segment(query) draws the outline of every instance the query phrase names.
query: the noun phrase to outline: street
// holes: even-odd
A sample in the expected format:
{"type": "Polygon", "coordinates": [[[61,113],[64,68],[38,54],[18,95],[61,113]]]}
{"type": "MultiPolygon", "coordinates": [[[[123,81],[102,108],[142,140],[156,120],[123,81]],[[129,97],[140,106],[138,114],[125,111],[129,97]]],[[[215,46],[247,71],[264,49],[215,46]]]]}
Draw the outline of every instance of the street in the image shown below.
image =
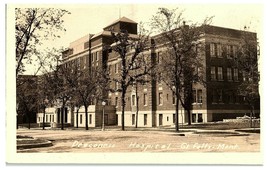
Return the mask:
{"type": "Polygon", "coordinates": [[[116,129],[110,129],[103,131],[96,129],[87,131],[80,129],[56,130],[46,129],[48,130],[32,129],[17,129],[17,135],[30,136],[35,138],[48,140],[52,141],[53,146],[49,147],[27,149],[17,150],[18,153],[30,153],[34,152],[51,153],[73,152],[74,153],[109,152],[260,152],[260,133],[245,133],[226,130],[214,131],[210,130],[206,131],[200,130],[197,133],[189,130],[185,130],[178,133],[170,130],[129,130],[123,131],[116,129]]]}

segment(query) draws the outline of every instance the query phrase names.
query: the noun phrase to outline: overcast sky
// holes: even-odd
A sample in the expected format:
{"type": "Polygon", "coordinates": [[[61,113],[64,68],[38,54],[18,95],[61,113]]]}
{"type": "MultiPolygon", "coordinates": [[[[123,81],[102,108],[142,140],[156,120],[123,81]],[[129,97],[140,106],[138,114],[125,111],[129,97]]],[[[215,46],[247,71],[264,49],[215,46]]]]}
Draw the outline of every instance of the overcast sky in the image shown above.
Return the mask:
{"type": "MultiPolygon", "coordinates": [[[[64,25],[67,31],[61,34],[61,38],[57,39],[51,43],[51,41],[44,43],[44,47],[68,47],[70,43],[87,34],[95,34],[101,32],[103,28],[119,18],[123,16],[133,20],[138,23],[143,22],[149,22],[151,18],[157,11],[158,7],[166,7],[171,9],[176,8],[180,10],[184,10],[183,17],[187,20],[200,23],[207,17],[214,16],[212,23],[213,25],[242,30],[245,25],[250,27],[250,31],[258,33],[259,42],[262,42],[263,20],[263,5],[259,4],[212,4],[208,3],[196,4],[177,4],[179,3],[165,4],[154,3],[148,4],[142,4],[96,4],[76,5],[72,4],[64,5],[53,5],[53,7],[65,9],[71,12],[71,14],[64,16],[64,25]]],[[[25,74],[31,74],[30,70],[25,74]]]]}
{"type": "Polygon", "coordinates": [[[55,46],[62,45],[65,47],[69,45],[69,43],[89,33],[95,34],[101,31],[106,26],[111,23],[118,18],[124,16],[133,20],[138,23],[143,22],[149,22],[150,18],[154,15],[159,7],[166,7],[171,9],[177,7],[181,10],[184,10],[184,18],[193,22],[202,22],[205,18],[210,16],[214,16],[213,20],[212,25],[220,26],[242,30],[245,25],[250,26],[250,31],[257,32],[259,35],[262,30],[263,12],[263,5],[241,4],[228,4],[230,5],[216,4],[213,5],[209,4],[189,4],[176,4],[168,5],[160,4],[156,5],[148,4],[137,4],[129,5],[131,4],[121,5],[117,4],[109,5],[94,5],[90,4],[92,5],[62,6],[61,7],[71,12],[72,14],[64,17],[65,23],[66,33],[59,39],[55,42],[55,46]]]}

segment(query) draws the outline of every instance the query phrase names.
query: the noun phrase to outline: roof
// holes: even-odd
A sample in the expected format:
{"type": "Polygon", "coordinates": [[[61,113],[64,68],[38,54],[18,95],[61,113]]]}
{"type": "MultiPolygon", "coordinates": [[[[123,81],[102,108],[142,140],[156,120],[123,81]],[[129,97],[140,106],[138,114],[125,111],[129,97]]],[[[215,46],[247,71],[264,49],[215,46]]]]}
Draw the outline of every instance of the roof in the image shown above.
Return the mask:
{"type": "Polygon", "coordinates": [[[103,31],[99,33],[98,33],[91,37],[91,39],[95,38],[101,35],[111,36],[111,32],[109,31],[103,31]]]}
{"type": "Polygon", "coordinates": [[[132,23],[136,24],[138,23],[128,18],[123,16],[123,17],[120,18],[116,20],[110,24],[108,26],[104,27],[104,29],[110,26],[116,24],[114,23],[123,22],[132,23]]]}
{"type": "MultiPolygon", "coordinates": [[[[93,39],[100,36],[112,36],[111,31],[103,31],[99,33],[98,33],[91,37],[91,39],[93,39]]],[[[139,36],[135,34],[129,34],[129,37],[132,38],[138,38],[139,36]]],[[[118,32],[113,32],[116,33],[118,32]]]]}

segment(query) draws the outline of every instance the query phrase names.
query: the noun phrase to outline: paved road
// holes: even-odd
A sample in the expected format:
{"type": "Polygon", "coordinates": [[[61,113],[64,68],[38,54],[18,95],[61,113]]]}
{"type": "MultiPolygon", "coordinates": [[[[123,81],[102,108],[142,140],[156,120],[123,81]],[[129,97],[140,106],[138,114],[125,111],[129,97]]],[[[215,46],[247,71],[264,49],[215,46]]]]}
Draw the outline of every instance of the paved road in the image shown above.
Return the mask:
{"type": "Polygon", "coordinates": [[[260,134],[251,133],[249,134],[244,133],[236,134],[232,133],[232,131],[216,131],[212,134],[211,131],[200,131],[203,133],[181,132],[184,136],[175,132],[166,130],[167,131],[161,130],[133,131],[107,130],[105,131],[95,130],[91,130],[87,131],[83,130],[39,130],[35,129],[31,130],[25,129],[19,129],[17,132],[18,135],[26,135],[41,139],[47,139],[53,142],[53,147],[38,148],[22,150],[18,150],[19,153],[28,152],[58,153],[67,152],[83,153],[100,152],[260,152],[260,134]]]}

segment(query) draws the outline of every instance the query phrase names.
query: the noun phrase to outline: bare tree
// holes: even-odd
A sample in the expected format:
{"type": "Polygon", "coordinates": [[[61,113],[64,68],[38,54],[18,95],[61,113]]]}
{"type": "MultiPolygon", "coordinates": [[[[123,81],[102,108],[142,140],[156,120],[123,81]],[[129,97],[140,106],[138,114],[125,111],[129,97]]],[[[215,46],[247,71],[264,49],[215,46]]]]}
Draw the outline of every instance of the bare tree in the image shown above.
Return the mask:
{"type": "Polygon", "coordinates": [[[259,104],[259,90],[260,73],[258,69],[258,60],[260,55],[260,51],[257,40],[256,34],[254,33],[249,32],[245,26],[245,30],[241,32],[241,39],[237,54],[234,59],[236,68],[243,74],[243,81],[239,84],[238,89],[238,93],[239,95],[244,97],[245,100],[250,107],[251,112],[250,113],[251,120],[250,123],[251,128],[252,126],[252,117],[255,117],[254,110],[257,105],[258,102],[259,104]]]}
{"type": "MultiPolygon", "coordinates": [[[[17,88],[17,97],[16,95],[17,101],[17,112],[18,116],[22,117],[27,119],[28,123],[28,127],[30,130],[31,126],[31,122],[34,117],[33,113],[35,115],[38,109],[37,107],[38,105],[38,96],[36,95],[38,92],[37,87],[37,83],[38,81],[37,76],[25,75],[21,75],[17,77],[17,86],[19,86],[19,88],[17,88]]],[[[17,120],[17,129],[18,127],[18,118],[17,120]]]]}
{"type": "Polygon", "coordinates": [[[143,54],[144,51],[149,50],[149,36],[144,34],[144,29],[140,29],[139,35],[135,36],[129,35],[126,30],[116,33],[112,32],[112,36],[114,40],[114,44],[111,45],[112,50],[117,54],[120,61],[121,67],[119,76],[112,79],[114,81],[118,83],[120,87],[117,91],[121,92],[121,99],[122,115],[121,119],[122,125],[122,130],[125,130],[124,116],[125,108],[126,103],[125,98],[128,87],[132,85],[134,81],[143,76],[151,72],[151,63],[149,57],[143,54]],[[147,60],[149,62],[143,62],[147,60]]]}
{"type": "Polygon", "coordinates": [[[40,95],[40,99],[43,100],[46,98],[49,99],[50,104],[53,105],[61,103],[61,128],[63,131],[64,127],[64,117],[65,107],[71,96],[71,89],[68,88],[64,82],[63,71],[62,73],[61,65],[62,61],[61,56],[62,49],[52,52],[48,54],[54,57],[52,57],[52,62],[50,62],[49,68],[45,69],[41,79],[43,79],[39,87],[41,88],[40,92],[44,92],[40,95]]]}
{"type": "Polygon", "coordinates": [[[38,46],[42,45],[43,42],[50,39],[59,38],[58,31],[65,31],[63,24],[64,20],[61,18],[66,14],[71,14],[67,11],[62,9],[48,8],[15,8],[15,20],[16,56],[17,65],[16,66],[16,75],[25,71],[25,62],[30,64],[33,60],[33,56],[38,56],[40,53],[38,46]]]}
{"type": "Polygon", "coordinates": [[[192,105],[192,83],[198,80],[195,70],[201,66],[201,61],[200,57],[197,53],[196,49],[200,47],[201,43],[199,40],[203,31],[204,26],[210,23],[211,18],[206,18],[202,24],[194,23],[187,25],[183,17],[183,11],[177,12],[177,9],[159,8],[157,13],[152,17],[151,22],[152,29],[158,33],[161,33],[155,37],[155,43],[158,45],[163,45],[165,49],[162,54],[162,56],[158,56],[160,60],[158,66],[158,77],[159,81],[163,81],[172,91],[176,97],[175,108],[175,127],[176,131],[179,131],[179,121],[178,117],[179,105],[179,100],[182,106],[187,110],[188,114],[188,119],[189,125],[191,122],[190,117],[190,112],[192,105]]]}
{"type": "Polygon", "coordinates": [[[85,69],[81,70],[80,66],[76,64],[73,65],[69,67],[64,67],[66,66],[62,65],[62,71],[65,81],[66,84],[71,91],[72,97],[76,99],[76,103],[80,106],[81,105],[83,105],[85,109],[85,129],[87,130],[89,129],[88,124],[88,107],[92,102],[100,93],[101,89],[99,88],[101,83],[102,83],[101,78],[102,75],[96,70],[89,69],[85,69]]]}
{"type": "MultiPolygon", "coordinates": [[[[38,69],[32,74],[34,75],[17,75],[16,83],[16,87],[17,91],[16,92],[18,104],[19,108],[17,109],[21,111],[26,108],[31,111],[32,105],[36,105],[35,109],[35,113],[38,109],[40,112],[40,108],[44,108],[44,116],[45,118],[45,107],[48,103],[44,104],[47,94],[45,94],[49,91],[44,90],[47,86],[47,85],[43,78],[45,77],[43,76],[37,75],[40,70],[44,71],[49,67],[51,67],[54,60],[55,54],[56,54],[58,50],[54,49],[46,49],[45,51],[38,53],[38,69]],[[31,101],[32,102],[27,102],[27,101],[31,101]]],[[[43,129],[44,127],[44,123],[43,121],[43,129]]]]}

